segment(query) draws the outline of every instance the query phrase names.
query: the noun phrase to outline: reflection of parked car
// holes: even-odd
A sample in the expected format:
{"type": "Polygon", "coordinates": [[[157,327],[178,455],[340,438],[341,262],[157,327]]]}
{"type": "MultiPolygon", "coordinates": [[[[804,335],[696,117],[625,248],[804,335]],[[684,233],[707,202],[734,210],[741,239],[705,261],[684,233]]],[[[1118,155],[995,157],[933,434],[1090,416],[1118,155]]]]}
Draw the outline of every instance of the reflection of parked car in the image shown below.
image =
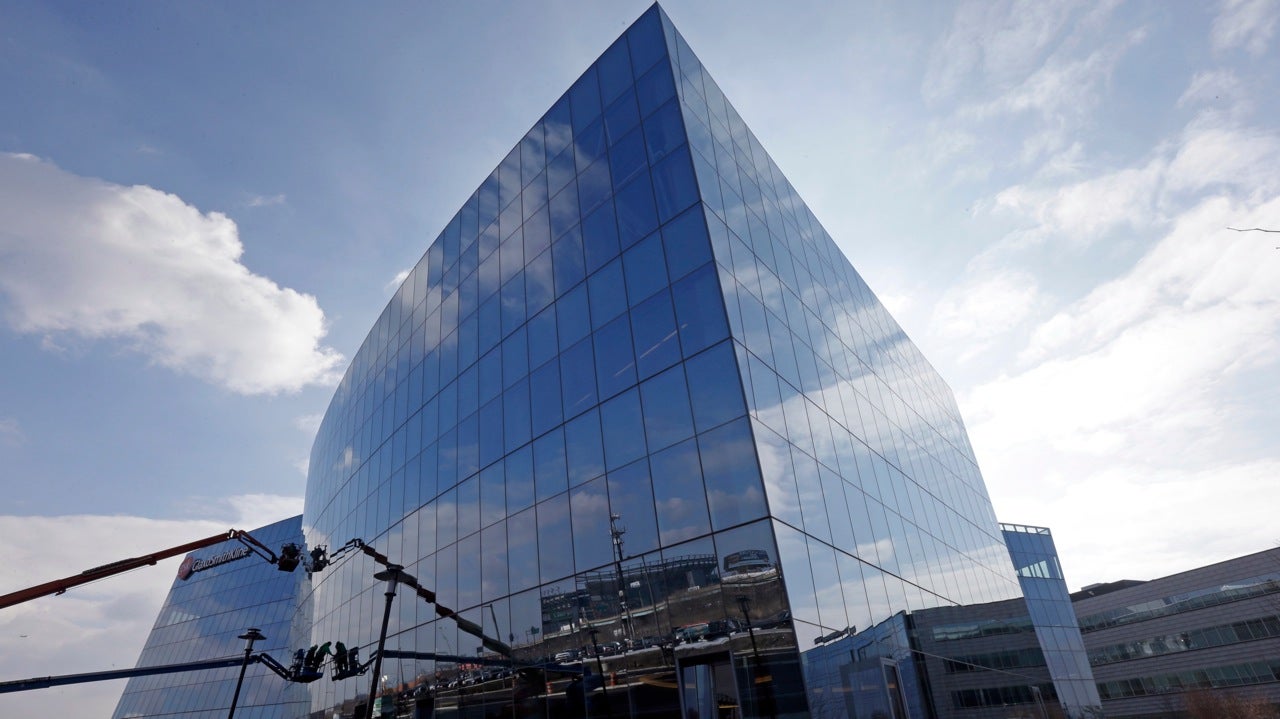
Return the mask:
{"type": "Polygon", "coordinates": [[[560,663],[568,662],[576,660],[581,656],[578,650],[567,650],[557,653],[554,658],[554,661],[560,663]]]}
{"type": "Polygon", "coordinates": [[[662,638],[655,636],[644,636],[646,637],[629,640],[629,649],[636,650],[653,647],[660,647],[664,642],[662,638]]]}
{"type": "Polygon", "coordinates": [[[707,639],[712,639],[722,637],[726,637],[741,629],[737,621],[732,619],[721,619],[709,622],[707,631],[705,635],[707,639]]]}
{"type": "Polygon", "coordinates": [[[680,628],[676,631],[676,637],[678,642],[683,643],[690,643],[702,640],[707,638],[711,626],[706,622],[693,624],[680,628]]]}

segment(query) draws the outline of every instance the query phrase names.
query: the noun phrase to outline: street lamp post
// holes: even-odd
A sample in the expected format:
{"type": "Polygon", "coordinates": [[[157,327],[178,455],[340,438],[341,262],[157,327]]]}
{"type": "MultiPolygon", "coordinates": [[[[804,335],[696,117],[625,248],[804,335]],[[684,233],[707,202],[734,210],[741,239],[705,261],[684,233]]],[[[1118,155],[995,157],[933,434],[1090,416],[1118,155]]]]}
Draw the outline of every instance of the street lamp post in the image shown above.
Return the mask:
{"type": "Polygon", "coordinates": [[[378,645],[374,663],[366,717],[370,719],[374,718],[374,702],[381,675],[382,654],[384,650],[386,637],[392,605],[396,592],[396,586],[402,577],[408,577],[401,565],[389,564],[385,570],[374,575],[375,579],[388,582],[385,592],[386,601],[381,626],[378,645]]]}
{"type": "Polygon", "coordinates": [[[245,632],[236,638],[246,640],[244,656],[237,683],[234,692],[228,716],[228,719],[233,719],[248,664],[251,656],[254,643],[258,640],[262,640],[266,638],[257,627],[250,627],[245,632]]]}

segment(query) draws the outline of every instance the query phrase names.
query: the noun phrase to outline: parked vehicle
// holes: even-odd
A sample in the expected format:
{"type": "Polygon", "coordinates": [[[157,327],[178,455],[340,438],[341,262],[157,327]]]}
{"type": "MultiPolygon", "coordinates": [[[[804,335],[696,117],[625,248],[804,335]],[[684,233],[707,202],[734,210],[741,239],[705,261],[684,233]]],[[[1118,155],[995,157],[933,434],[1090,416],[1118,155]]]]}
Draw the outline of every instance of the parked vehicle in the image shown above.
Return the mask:
{"type": "Polygon", "coordinates": [[[676,630],[677,640],[680,643],[687,644],[706,639],[710,628],[710,624],[706,622],[702,622],[685,626],[676,630]]]}

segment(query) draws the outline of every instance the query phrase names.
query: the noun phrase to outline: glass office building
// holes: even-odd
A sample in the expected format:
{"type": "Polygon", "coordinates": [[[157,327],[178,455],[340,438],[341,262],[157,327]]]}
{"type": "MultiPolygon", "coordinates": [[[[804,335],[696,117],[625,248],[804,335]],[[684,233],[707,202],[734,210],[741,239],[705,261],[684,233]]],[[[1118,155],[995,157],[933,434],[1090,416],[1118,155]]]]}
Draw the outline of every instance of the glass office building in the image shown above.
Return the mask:
{"type": "Polygon", "coordinates": [[[1002,524],[1001,529],[1008,543],[1009,556],[1026,596],[965,605],[954,604],[900,611],[881,622],[851,634],[823,636],[819,646],[802,653],[811,696],[815,686],[841,688],[824,694],[826,712],[819,712],[811,700],[814,715],[838,717],[927,717],[937,719],[1095,719],[1103,713],[1051,535],[1047,528],[1002,524]]]}
{"type": "MultiPolygon", "coordinates": [[[[139,658],[138,667],[174,664],[243,656],[245,641],[237,638],[249,627],[258,627],[267,639],[255,643],[254,652],[265,651],[287,665],[293,651],[290,633],[300,587],[307,581],[305,572],[283,573],[235,540],[231,540],[189,554],[181,567],[139,658]]],[[[113,715],[114,719],[165,717],[188,719],[224,719],[228,714],[240,667],[130,678],[113,715]]],[[[302,685],[286,683],[260,663],[249,666],[237,705],[236,717],[247,719],[286,719],[307,714],[307,695],[302,685]]],[[[269,547],[302,542],[302,517],[297,516],[251,531],[251,535],[269,547]]]]}
{"type": "MultiPolygon", "coordinates": [[[[1020,590],[952,394],[825,232],[662,11],[655,5],[618,38],[507,154],[439,234],[374,325],[337,390],[313,446],[304,517],[308,545],[338,546],[357,536],[388,556],[491,638],[512,647],[502,656],[403,591],[392,611],[386,647],[417,655],[385,662],[375,692],[432,704],[437,716],[830,716],[855,688],[849,675],[810,668],[800,654],[909,611],[1018,598],[1020,590]]],[[[339,640],[368,652],[378,640],[385,590],[368,558],[350,554],[316,577],[298,622],[311,628],[311,644],[339,640]]],[[[350,715],[369,700],[370,677],[309,685],[314,716],[350,715]]],[[[902,632],[885,631],[880,647],[887,656],[911,651],[902,632]]],[[[926,717],[898,701],[896,717],[926,717]]]]}
{"type": "Polygon", "coordinates": [[[1014,524],[1002,524],[1001,528],[1023,591],[1029,617],[1034,627],[1041,653],[1041,659],[1052,680],[1057,702],[1072,717],[1093,717],[1102,715],[1102,704],[1054,542],[1048,528],[1014,524]]]}

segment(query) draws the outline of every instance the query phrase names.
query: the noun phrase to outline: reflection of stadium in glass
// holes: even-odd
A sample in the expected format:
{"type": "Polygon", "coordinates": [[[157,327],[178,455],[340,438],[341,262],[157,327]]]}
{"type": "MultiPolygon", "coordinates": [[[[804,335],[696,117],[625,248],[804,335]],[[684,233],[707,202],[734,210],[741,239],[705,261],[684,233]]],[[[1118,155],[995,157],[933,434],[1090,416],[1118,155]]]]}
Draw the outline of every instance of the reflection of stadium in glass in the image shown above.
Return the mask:
{"type": "Polygon", "coordinates": [[[747,572],[753,571],[766,570],[772,567],[768,554],[765,550],[753,549],[740,551],[726,556],[724,560],[724,569],[726,573],[747,572]]]}
{"type": "MultiPolygon", "coordinates": [[[[683,709],[754,716],[821,714],[841,680],[839,671],[803,673],[800,648],[853,627],[875,627],[909,610],[1014,598],[1020,593],[953,397],[817,221],[664,14],[655,5],[633,24],[534,125],[450,220],[377,320],[336,392],[313,446],[304,518],[310,547],[361,537],[437,592],[439,602],[515,648],[512,672],[490,677],[457,659],[476,641],[428,607],[398,598],[386,646],[435,658],[388,668],[392,692],[428,687],[437,714],[604,715],[605,692],[614,716],[681,716],[683,709]],[[610,674],[607,688],[580,676],[587,669],[610,674]],[[613,515],[625,522],[625,543],[614,544],[613,515]]],[[[315,577],[304,620],[315,643],[337,638],[368,648],[375,641],[381,596],[367,565],[345,558],[315,577]]],[[[314,713],[347,712],[367,699],[355,683],[315,682],[309,688],[314,713]]]]}

